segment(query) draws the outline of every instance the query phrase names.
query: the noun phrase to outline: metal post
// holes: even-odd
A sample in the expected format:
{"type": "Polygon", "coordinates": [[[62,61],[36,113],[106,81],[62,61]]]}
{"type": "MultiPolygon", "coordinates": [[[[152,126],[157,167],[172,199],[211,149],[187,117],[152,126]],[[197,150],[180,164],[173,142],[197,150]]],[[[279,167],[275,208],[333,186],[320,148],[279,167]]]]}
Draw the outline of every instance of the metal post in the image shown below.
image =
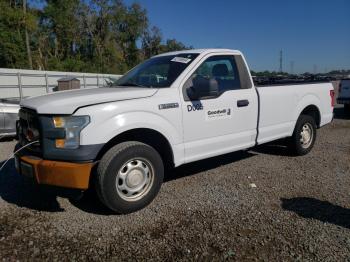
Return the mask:
{"type": "Polygon", "coordinates": [[[46,92],[49,93],[49,89],[48,80],[48,76],[46,72],[45,74],[46,88],[46,92]]]}
{"type": "Polygon", "coordinates": [[[83,77],[84,88],[86,88],[86,79],[84,74],[83,77]]]}
{"type": "Polygon", "coordinates": [[[18,75],[18,84],[19,90],[20,100],[22,100],[23,96],[22,84],[21,79],[21,75],[19,71],[17,75],[18,75]]]}
{"type": "Polygon", "coordinates": [[[97,75],[97,88],[99,88],[99,75],[97,75]]]}

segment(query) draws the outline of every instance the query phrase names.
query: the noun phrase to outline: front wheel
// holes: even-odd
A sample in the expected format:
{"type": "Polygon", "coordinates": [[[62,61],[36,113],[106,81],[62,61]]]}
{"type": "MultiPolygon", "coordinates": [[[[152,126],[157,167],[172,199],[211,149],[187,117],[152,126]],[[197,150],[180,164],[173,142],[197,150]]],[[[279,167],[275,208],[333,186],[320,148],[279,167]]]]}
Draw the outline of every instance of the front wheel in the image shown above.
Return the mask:
{"type": "Polygon", "coordinates": [[[316,138],[316,124],[314,118],[308,115],[301,115],[297,121],[292,137],[290,138],[289,145],[290,148],[295,155],[300,155],[298,156],[304,155],[310,152],[314,145],[316,138]]]}
{"type": "Polygon", "coordinates": [[[162,160],[158,152],[153,148],[145,144],[138,142],[124,142],[113,147],[103,156],[98,166],[97,171],[96,187],[99,198],[106,206],[117,213],[124,214],[136,211],[148,205],[155,197],[159,191],[164,177],[164,169],[162,160]]]}

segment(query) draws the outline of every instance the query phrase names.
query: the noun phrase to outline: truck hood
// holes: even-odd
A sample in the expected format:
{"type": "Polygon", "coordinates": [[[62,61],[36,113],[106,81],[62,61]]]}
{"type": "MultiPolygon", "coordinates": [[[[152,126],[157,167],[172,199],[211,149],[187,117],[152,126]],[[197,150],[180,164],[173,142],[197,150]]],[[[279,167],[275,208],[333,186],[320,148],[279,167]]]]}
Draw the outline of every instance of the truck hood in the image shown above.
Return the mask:
{"type": "Polygon", "coordinates": [[[153,95],[157,92],[157,89],[132,87],[113,87],[109,88],[95,88],[74,90],[58,92],[40,96],[24,99],[21,101],[20,105],[24,107],[36,110],[40,114],[71,114],[78,108],[95,104],[126,100],[149,97],[153,95]]]}

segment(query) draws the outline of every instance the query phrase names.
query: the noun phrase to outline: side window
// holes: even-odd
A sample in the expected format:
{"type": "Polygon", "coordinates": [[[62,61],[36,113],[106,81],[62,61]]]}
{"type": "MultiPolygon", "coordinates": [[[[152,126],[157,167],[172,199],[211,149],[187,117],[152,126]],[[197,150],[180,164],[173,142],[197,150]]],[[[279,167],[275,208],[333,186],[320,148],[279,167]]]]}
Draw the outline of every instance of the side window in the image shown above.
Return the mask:
{"type": "Polygon", "coordinates": [[[233,56],[214,56],[209,58],[198,68],[194,74],[196,77],[200,77],[208,79],[215,79],[218,83],[219,93],[227,90],[231,90],[240,89],[240,85],[239,76],[236,64],[233,56]]]}
{"type": "MultiPolygon", "coordinates": [[[[213,81],[217,86],[219,96],[223,92],[230,90],[234,90],[241,89],[241,85],[239,76],[239,72],[236,64],[235,57],[227,55],[223,56],[213,56],[204,61],[191,76],[186,82],[185,85],[186,90],[183,90],[187,93],[191,92],[195,83],[202,82],[200,83],[210,82],[212,85],[213,81]]],[[[196,89],[201,88],[208,88],[204,85],[196,85],[196,89]]]]}

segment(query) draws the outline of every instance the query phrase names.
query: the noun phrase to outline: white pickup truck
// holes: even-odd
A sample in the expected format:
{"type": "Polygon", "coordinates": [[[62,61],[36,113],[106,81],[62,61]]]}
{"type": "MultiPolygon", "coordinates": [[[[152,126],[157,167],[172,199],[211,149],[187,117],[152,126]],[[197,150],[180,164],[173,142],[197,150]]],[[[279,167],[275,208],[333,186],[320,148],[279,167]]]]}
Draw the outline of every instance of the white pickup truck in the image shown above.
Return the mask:
{"type": "Polygon", "coordinates": [[[101,201],[109,208],[118,213],[129,213],[143,208],[155,198],[162,184],[165,167],[175,167],[191,162],[247,148],[286,137],[291,151],[298,155],[303,155],[309,152],[313,146],[316,138],[316,129],[332,121],[334,100],[333,86],[329,83],[301,84],[294,85],[255,87],[244,57],[239,51],[220,49],[203,49],[182,51],[162,54],[154,57],[137,66],[120,78],[115,86],[108,88],[88,89],[62,92],[26,99],[21,102],[20,117],[18,128],[19,143],[17,148],[33,143],[16,155],[16,166],[19,172],[35,179],[37,183],[84,190],[94,185],[101,201]]]}

